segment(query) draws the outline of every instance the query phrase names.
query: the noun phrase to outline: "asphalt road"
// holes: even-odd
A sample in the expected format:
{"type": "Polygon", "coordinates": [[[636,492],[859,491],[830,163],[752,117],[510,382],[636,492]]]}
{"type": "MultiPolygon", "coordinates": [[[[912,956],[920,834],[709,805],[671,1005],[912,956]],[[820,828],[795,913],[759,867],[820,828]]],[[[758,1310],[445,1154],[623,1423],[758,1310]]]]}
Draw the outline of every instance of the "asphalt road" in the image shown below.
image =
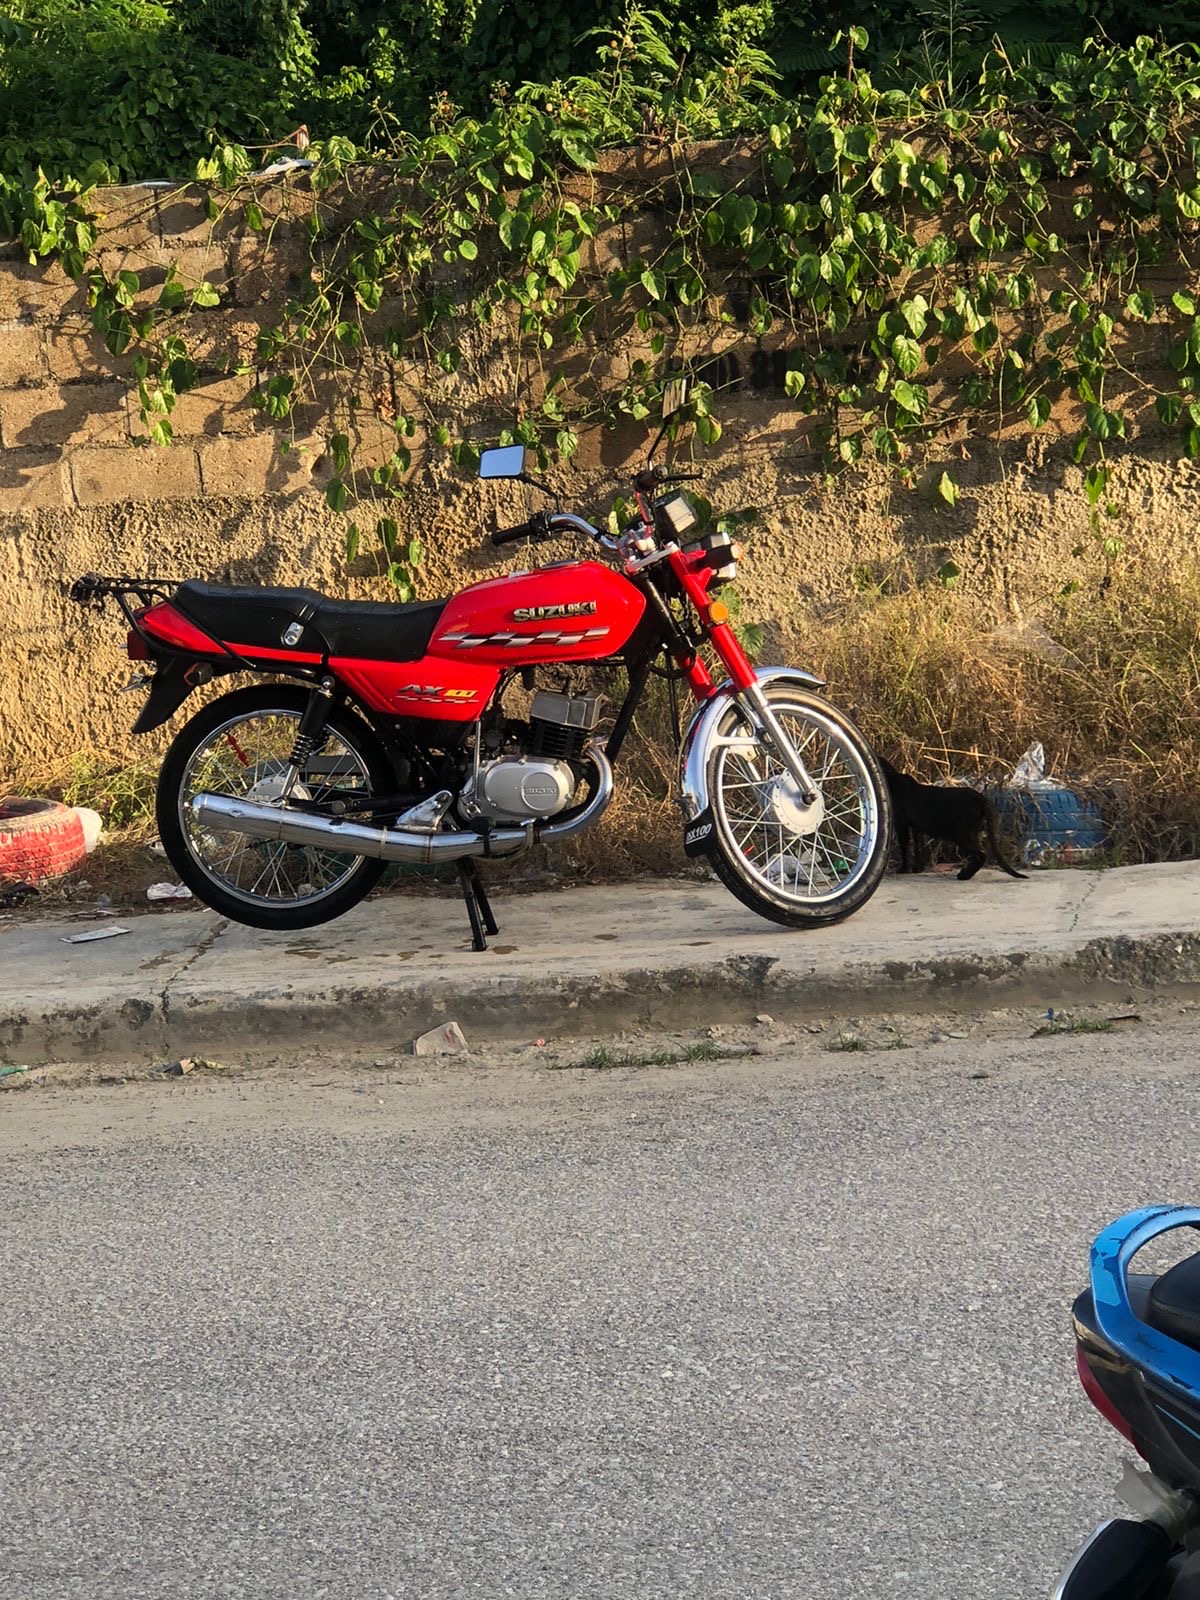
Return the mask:
{"type": "Polygon", "coordinates": [[[1095,1230],[1123,1209],[1158,1198],[1196,1199],[1197,1033],[1187,1023],[1114,1036],[967,1042],[874,1055],[805,1054],[668,1071],[344,1076],[6,1095],[0,1107],[0,1593],[18,1600],[236,1596],[259,1600],[487,1597],[987,1600],[1047,1595],[1064,1554],[1111,1504],[1120,1446],[1075,1383],[1067,1314],[1095,1230]]]}

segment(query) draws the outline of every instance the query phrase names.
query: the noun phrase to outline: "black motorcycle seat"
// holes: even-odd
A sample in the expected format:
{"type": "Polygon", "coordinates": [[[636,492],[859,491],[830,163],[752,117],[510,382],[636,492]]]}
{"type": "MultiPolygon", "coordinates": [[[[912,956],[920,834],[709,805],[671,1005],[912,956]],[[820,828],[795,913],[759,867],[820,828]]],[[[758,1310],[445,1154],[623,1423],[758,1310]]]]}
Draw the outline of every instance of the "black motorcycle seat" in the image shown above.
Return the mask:
{"type": "Polygon", "coordinates": [[[1200,1350],[1200,1254],[1190,1257],[1172,1267],[1157,1278],[1150,1292],[1147,1321],[1161,1332],[1195,1349],[1200,1350]]]}
{"type": "Polygon", "coordinates": [[[234,647],[326,655],[401,662],[418,659],[426,653],[430,638],[448,601],[442,600],[401,605],[382,602],[333,600],[310,588],[275,588],[220,586],[192,580],[181,584],[172,598],[178,609],[208,634],[234,647]]]}

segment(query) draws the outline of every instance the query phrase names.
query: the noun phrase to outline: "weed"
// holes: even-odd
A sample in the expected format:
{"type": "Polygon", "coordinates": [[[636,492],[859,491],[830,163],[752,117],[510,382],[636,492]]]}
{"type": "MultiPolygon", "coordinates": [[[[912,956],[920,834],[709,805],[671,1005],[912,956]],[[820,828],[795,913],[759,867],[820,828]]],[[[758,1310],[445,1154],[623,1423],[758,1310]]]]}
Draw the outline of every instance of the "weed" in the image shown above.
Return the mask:
{"type": "Polygon", "coordinates": [[[679,1065],[719,1060],[742,1058],[752,1053],[749,1047],[718,1046],[708,1041],[701,1041],[687,1045],[682,1049],[639,1050],[618,1052],[604,1046],[598,1046],[580,1060],[553,1063],[547,1070],[562,1071],[590,1071],[597,1072],[621,1069],[679,1065]]]}
{"type": "Polygon", "coordinates": [[[128,831],[131,836],[141,837],[153,832],[158,761],[150,759],[132,762],[101,758],[89,753],[78,753],[52,767],[35,771],[18,773],[9,786],[15,791],[59,799],[67,805],[88,807],[99,812],[108,830],[128,831]]]}
{"type": "Polygon", "coordinates": [[[867,1052],[871,1047],[864,1039],[851,1035],[843,1035],[827,1044],[826,1049],[831,1052],[867,1052]]]}
{"type": "Polygon", "coordinates": [[[1063,1019],[1046,1022],[1035,1029],[1031,1037],[1037,1038],[1061,1035],[1107,1033],[1115,1032],[1113,1023],[1105,1019],[1079,1018],[1081,1019],[1063,1019]]]}
{"type": "Polygon", "coordinates": [[[1126,864],[1200,856],[1200,796],[1194,778],[1200,763],[1200,579],[1147,555],[1132,555],[1120,574],[1083,571],[1084,583],[1043,602],[1017,629],[982,625],[979,599],[918,582],[915,572],[901,565],[881,587],[839,606],[836,614],[806,620],[803,634],[785,642],[785,651],[837,685],[853,685],[854,713],[869,740],[901,766],[931,781],[960,777],[1002,783],[1023,750],[1036,738],[1044,743],[1049,771],[1098,804],[1110,831],[1110,855],[1126,864]]]}
{"type": "MultiPolygon", "coordinates": [[[[1110,833],[1109,862],[1126,864],[1200,857],[1200,720],[1200,579],[1146,551],[1130,550],[1115,573],[1079,557],[1078,576],[1032,609],[1019,625],[992,626],[980,597],[927,582],[913,566],[898,562],[826,612],[814,607],[772,634],[772,658],[796,661],[826,677],[873,745],[921,778],[1003,782],[1022,751],[1036,738],[1045,745],[1049,771],[1098,804],[1110,833]]],[[[523,877],[543,864],[584,883],[706,869],[682,858],[676,798],[675,729],[666,687],[652,682],[621,755],[621,781],[602,823],[549,853],[539,848],[491,871],[496,882],[523,877]]],[[[131,845],[153,831],[154,759],[125,763],[88,754],[46,770],[6,775],[4,788],[92,806],[103,814],[110,833],[126,830],[131,845]]],[[[624,687],[609,677],[593,686],[619,703],[624,687]]],[[[592,690],[592,681],[581,673],[580,689],[592,690]]]]}

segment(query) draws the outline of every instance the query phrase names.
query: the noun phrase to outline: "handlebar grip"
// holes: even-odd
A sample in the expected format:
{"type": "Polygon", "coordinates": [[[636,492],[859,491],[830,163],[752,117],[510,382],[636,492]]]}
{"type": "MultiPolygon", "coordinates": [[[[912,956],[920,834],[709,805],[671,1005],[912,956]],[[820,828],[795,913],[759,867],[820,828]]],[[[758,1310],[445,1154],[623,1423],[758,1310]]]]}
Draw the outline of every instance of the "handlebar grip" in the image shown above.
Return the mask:
{"type": "Polygon", "coordinates": [[[495,547],[519,540],[533,538],[536,533],[530,519],[520,524],[504,528],[495,529],[491,534],[491,542],[495,547]]]}

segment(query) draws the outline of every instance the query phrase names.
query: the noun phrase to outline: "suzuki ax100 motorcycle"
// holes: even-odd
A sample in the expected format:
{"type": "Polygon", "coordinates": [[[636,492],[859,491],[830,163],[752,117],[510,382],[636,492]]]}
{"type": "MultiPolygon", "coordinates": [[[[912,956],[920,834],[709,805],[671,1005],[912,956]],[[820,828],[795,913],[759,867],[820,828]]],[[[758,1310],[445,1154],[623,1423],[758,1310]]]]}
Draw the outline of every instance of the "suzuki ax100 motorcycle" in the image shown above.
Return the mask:
{"type": "Polygon", "coordinates": [[[1130,1212],[1102,1232],[1091,1249],[1091,1287],[1073,1305],[1078,1370],[1085,1392],[1096,1407],[1146,1461],[1148,1472],[1127,1465],[1118,1493],[1137,1516],[1102,1522],[1075,1556],[1054,1593],[1059,1600],[1200,1600],[1200,1254],[1192,1254],[1159,1275],[1129,1271],[1134,1256],[1154,1239],[1175,1229],[1200,1228],[1200,1208],[1160,1206],[1130,1212]]]}
{"type": "MultiPolygon", "coordinates": [[[[718,590],[735,576],[740,549],[719,532],[700,533],[696,511],[676,484],[699,474],[651,464],[634,478],[636,512],[617,538],[572,513],[548,509],[492,534],[493,545],[538,544],[572,534],[599,548],[608,558],[564,561],[475,583],[448,600],[399,605],[331,599],[306,588],[242,588],[89,575],[73,585],[72,597],[88,605],[115,598],[129,622],[128,654],[155,668],[135,733],[158,727],[196,690],[221,674],[250,673],[270,681],[217,698],[192,717],[170,747],[159,780],[157,818],[164,850],[184,883],[220,914],[253,926],[291,929],[315,925],[347,911],[373,887],[389,862],[458,862],[475,945],[497,929],[474,864],[567,838],[599,819],[613,794],[613,769],[652,670],[686,681],[699,705],[682,740],[679,777],[686,853],[705,856],[734,895],[759,914],[794,928],[832,924],[865,904],[883,875],[892,836],[887,791],[873,754],[847,718],[815,694],[821,680],[789,667],[753,668],[738,642],[718,590]],[[614,716],[606,720],[602,696],[572,692],[563,671],[598,662],[625,669],[627,687],[614,716]]],[[[484,451],[479,476],[529,482],[530,453],[517,446],[484,451]]]]}

